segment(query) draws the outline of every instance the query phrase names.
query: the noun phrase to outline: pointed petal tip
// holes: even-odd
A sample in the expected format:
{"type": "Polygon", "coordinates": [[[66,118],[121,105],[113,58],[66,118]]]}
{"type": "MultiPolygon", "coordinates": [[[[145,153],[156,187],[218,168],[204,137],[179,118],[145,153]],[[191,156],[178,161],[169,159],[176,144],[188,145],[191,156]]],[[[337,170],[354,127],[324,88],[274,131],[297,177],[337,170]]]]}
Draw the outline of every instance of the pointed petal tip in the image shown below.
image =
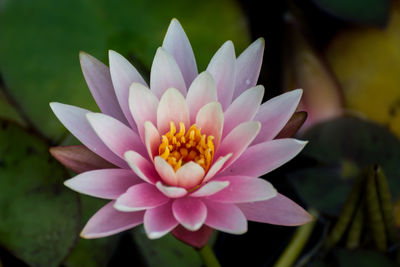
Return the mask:
{"type": "Polygon", "coordinates": [[[151,233],[146,233],[148,238],[152,240],[161,238],[162,237],[168,233],[169,232],[149,232],[151,233]]]}
{"type": "Polygon", "coordinates": [[[93,239],[103,237],[103,235],[93,234],[88,233],[87,229],[86,228],[85,226],[80,233],[79,236],[84,239],[93,239]]]}
{"type": "Polygon", "coordinates": [[[81,50],[80,49],[79,54],[80,61],[82,61],[83,57],[90,55],[86,52],[81,50]]]}
{"type": "Polygon", "coordinates": [[[117,210],[123,212],[132,212],[145,210],[147,208],[139,207],[129,207],[118,203],[118,198],[117,200],[113,207],[117,210]]]}
{"type": "Polygon", "coordinates": [[[198,230],[202,227],[204,223],[202,222],[198,223],[194,225],[186,224],[181,223],[182,226],[186,229],[193,232],[198,230]]]}
{"type": "Polygon", "coordinates": [[[301,99],[301,97],[303,93],[303,89],[301,88],[297,88],[299,89],[295,89],[290,92],[293,92],[293,94],[298,95],[301,99]]]}
{"type": "Polygon", "coordinates": [[[181,24],[178,19],[174,17],[173,19],[172,17],[169,27],[174,26],[178,26],[182,27],[181,24]]]}

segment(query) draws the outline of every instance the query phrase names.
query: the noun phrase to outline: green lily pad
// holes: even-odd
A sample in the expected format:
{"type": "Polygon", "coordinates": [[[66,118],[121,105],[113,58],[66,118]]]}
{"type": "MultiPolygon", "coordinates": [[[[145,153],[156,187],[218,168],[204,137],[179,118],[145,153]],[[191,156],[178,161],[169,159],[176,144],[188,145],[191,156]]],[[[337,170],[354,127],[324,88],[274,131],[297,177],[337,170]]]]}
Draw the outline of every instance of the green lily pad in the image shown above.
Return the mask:
{"type": "MultiPolygon", "coordinates": [[[[80,238],[76,245],[72,251],[64,262],[65,267],[79,267],[83,266],[88,267],[106,267],[115,250],[117,246],[118,237],[114,235],[109,237],[97,239],[86,239],[80,238]]],[[[109,201],[101,199],[81,195],[82,211],[82,220],[81,229],[94,213],[109,201]]]]}
{"type": "Polygon", "coordinates": [[[390,4],[390,0],[354,0],[350,1],[344,0],[314,0],[312,1],[322,9],[336,17],[349,21],[363,24],[367,24],[384,25],[388,18],[390,4]]]}
{"type": "Polygon", "coordinates": [[[385,128],[369,121],[359,119],[352,117],[344,117],[319,124],[312,128],[301,137],[305,139],[310,141],[304,150],[302,155],[315,160],[318,164],[309,168],[302,169],[291,174],[291,180],[301,196],[310,206],[330,215],[338,215],[345,200],[350,191],[354,179],[365,166],[374,163],[381,165],[386,174],[391,191],[394,200],[400,200],[400,171],[399,167],[400,157],[400,141],[390,132],[385,128]]]}
{"type": "Polygon", "coordinates": [[[150,240],[145,233],[143,227],[140,227],[134,230],[134,238],[138,247],[146,262],[149,267],[165,266],[167,262],[169,266],[173,266],[180,267],[189,266],[198,267],[202,266],[202,261],[198,253],[191,247],[181,242],[174,237],[170,234],[167,235],[159,239],[150,240]]]}
{"type": "Polygon", "coordinates": [[[236,1],[228,0],[214,1],[210,0],[196,1],[165,1],[161,0],[151,1],[128,1],[118,0],[114,1],[66,0],[39,0],[35,1],[23,0],[6,0],[1,3],[0,18],[1,31],[0,40],[0,69],[6,85],[10,93],[37,127],[47,136],[56,141],[66,130],[51,113],[48,103],[54,101],[76,105],[93,110],[97,109],[81,74],[78,54],[81,49],[104,61],[107,61],[107,49],[114,49],[126,56],[141,70],[149,70],[156,50],[161,44],[171,19],[176,16],[181,22],[191,41],[201,70],[205,67],[212,55],[225,40],[232,39],[240,53],[249,43],[249,34],[246,21],[236,1]]]}
{"type": "Polygon", "coordinates": [[[66,174],[64,169],[48,154],[48,145],[38,138],[29,134],[15,124],[5,121],[0,121],[0,245],[20,259],[32,266],[58,266],[67,255],[75,243],[79,229],[80,221],[80,213],[79,200],[77,195],[64,187],[62,183],[66,174]]]}

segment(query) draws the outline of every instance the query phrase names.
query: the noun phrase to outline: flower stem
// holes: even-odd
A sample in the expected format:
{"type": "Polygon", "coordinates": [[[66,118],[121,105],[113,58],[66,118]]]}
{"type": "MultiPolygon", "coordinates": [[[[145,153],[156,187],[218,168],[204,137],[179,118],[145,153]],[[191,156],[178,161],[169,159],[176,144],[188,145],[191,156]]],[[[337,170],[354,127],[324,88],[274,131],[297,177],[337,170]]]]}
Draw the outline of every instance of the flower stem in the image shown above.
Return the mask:
{"type": "Polygon", "coordinates": [[[218,261],[210,246],[207,244],[202,248],[198,250],[199,254],[201,257],[205,266],[210,267],[219,267],[221,266],[218,261]]]}
{"type": "MultiPolygon", "coordinates": [[[[274,265],[274,267],[287,267],[292,266],[301,252],[308,240],[313,230],[316,223],[316,219],[312,221],[299,227],[295,232],[290,242],[274,265]]],[[[312,214],[315,214],[314,211],[311,211],[312,214]]]]}

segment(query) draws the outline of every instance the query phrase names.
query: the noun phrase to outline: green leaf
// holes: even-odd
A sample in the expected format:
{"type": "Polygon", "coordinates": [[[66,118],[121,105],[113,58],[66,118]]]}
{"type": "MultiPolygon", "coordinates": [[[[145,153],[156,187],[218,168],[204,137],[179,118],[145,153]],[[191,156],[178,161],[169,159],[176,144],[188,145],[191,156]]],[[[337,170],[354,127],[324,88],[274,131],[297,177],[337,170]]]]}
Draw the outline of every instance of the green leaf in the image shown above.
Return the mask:
{"type": "Polygon", "coordinates": [[[16,124],[0,120],[0,236],[0,245],[31,266],[58,266],[69,252],[77,238],[80,222],[80,215],[79,200],[77,195],[63,186],[62,182],[66,174],[62,166],[52,159],[48,152],[48,146],[40,139],[27,133],[16,124]]]}
{"type": "Polygon", "coordinates": [[[391,260],[384,255],[378,252],[371,250],[350,250],[340,249],[336,254],[336,262],[332,258],[326,259],[324,262],[322,259],[318,258],[312,262],[311,261],[310,267],[318,267],[341,266],[345,267],[350,266],[377,267],[392,267],[396,266],[391,260]]]}
{"type": "Polygon", "coordinates": [[[130,1],[119,0],[111,1],[101,0],[97,1],[85,0],[39,0],[35,1],[25,0],[4,0],[0,10],[0,23],[1,27],[0,44],[0,68],[5,82],[11,94],[29,116],[33,123],[52,139],[57,140],[65,130],[56,118],[52,116],[48,103],[52,101],[61,102],[95,110],[96,106],[90,95],[81,72],[78,57],[79,50],[83,50],[106,62],[108,49],[113,49],[122,53],[143,71],[149,70],[156,50],[161,44],[171,19],[176,16],[181,22],[191,41],[201,70],[203,70],[213,54],[224,41],[230,39],[235,43],[238,52],[242,51],[249,42],[249,36],[245,19],[236,1],[230,0],[213,1],[209,0],[195,1],[165,1],[161,0],[149,1],[142,0],[130,1]]]}
{"type": "Polygon", "coordinates": [[[361,169],[370,164],[380,164],[385,171],[392,194],[395,201],[400,199],[400,179],[400,170],[397,163],[400,162],[400,141],[385,128],[371,122],[351,117],[345,117],[326,122],[315,126],[308,131],[302,138],[310,141],[304,150],[303,155],[317,161],[317,165],[297,171],[291,174],[293,179],[291,179],[301,196],[310,206],[331,215],[338,215],[350,190],[355,178],[359,173],[361,169]]]}
{"type": "Polygon", "coordinates": [[[343,250],[339,250],[338,255],[340,266],[349,266],[378,267],[384,267],[397,266],[390,259],[386,257],[382,254],[378,252],[370,250],[358,250],[352,251],[341,249],[343,250]]]}
{"type": "MultiPolygon", "coordinates": [[[[117,245],[118,237],[114,235],[109,237],[97,239],[87,239],[79,238],[78,242],[64,263],[65,267],[79,267],[83,266],[88,267],[106,267],[111,257],[115,250],[117,245]]],[[[104,200],[86,196],[82,195],[81,197],[82,209],[82,226],[86,224],[90,217],[99,209],[108,202],[104,200]]]]}
{"type": "Polygon", "coordinates": [[[150,240],[145,233],[143,227],[140,227],[134,230],[134,238],[137,244],[149,267],[165,266],[167,262],[169,266],[173,266],[180,267],[189,266],[198,267],[202,266],[202,261],[198,253],[191,247],[181,242],[169,234],[159,239],[154,240],[150,240]]]}
{"type": "Polygon", "coordinates": [[[359,23],[363,24],[367,24],[384,25],[388,18],[390,4],[390,0],[354,0],[350,1],[346,0],[314,0],[312,1],[322,9],[336,17],[343,19],[347,21],[359,23]]]}

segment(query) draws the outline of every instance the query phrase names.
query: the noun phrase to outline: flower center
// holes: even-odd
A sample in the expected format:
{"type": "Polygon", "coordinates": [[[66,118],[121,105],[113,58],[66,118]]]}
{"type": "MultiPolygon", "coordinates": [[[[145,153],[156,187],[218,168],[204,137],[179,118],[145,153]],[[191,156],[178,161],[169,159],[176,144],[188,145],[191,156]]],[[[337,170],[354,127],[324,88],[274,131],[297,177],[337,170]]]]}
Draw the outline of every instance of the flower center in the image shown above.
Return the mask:
{"type": "Polygon", "coordinates": [[[170,124],[170,130],[162,136],[162,140],[159,149],[159,155],[167,161],[173,168],[176,172],[181,166],[187,162],[192,161],[196,162],[198,164],[207,172],[213,159],[214,153],[214,146],[213,142],[214,136],[210,135],[201,134],[201,129],[194,124],[185,133],[185,126],[183,122],[179,122],[179,132],[176,131],[175,123],[171,121],[170,124]]]}

